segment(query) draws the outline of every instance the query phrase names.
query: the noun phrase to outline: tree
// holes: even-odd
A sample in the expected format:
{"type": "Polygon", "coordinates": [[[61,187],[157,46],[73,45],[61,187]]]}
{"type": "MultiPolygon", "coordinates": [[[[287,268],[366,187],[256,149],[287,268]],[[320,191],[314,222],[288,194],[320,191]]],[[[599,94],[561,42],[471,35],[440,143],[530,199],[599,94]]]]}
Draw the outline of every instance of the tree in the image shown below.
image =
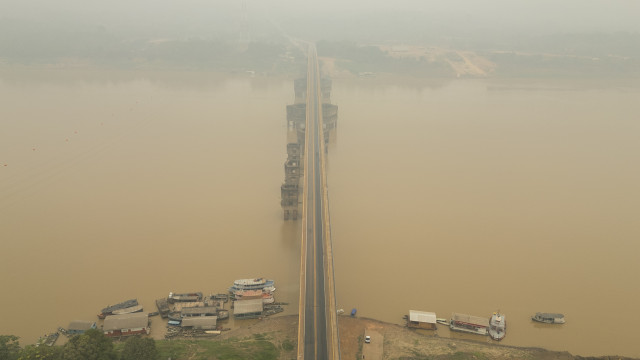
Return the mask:
{"type": "Polygon", "coordinates": [[[16,359],[20,351],[19,341],[17,336],[11,335],[0,335],[0,360],[12,360],[16,359]]]}
{"type": "Polygon", "coordinates": [[[63,360],[63,348],[58,346],[26,346],[20,353],[17,359],[20,360],[63,360]]]}
{"type": "Polygon", "coordinates": [[[114,349],[112,341],[103,334],[100,330],[94,329],[89,329],[84,334],[72,337],[67,344],[65,344],[63,352],[64,360],[117,360],[117,355],[114,349]]]}
{"type": "Polygon", "coordinates": [[[143,338],[136,336],[127,340],[123,348],[121,355],[121,360],[157,360],[159,357],[159,353],[156,348],[155,341],[149,338],[143,338]]]}

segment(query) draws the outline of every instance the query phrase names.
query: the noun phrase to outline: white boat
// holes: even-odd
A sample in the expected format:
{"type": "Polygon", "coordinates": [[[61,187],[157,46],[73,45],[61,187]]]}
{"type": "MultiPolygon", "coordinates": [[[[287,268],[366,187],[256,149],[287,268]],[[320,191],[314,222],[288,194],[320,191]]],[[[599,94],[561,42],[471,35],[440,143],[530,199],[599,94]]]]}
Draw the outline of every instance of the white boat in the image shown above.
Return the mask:
{"type": "Polygon", "coordinates": [[[274,280],[267,279],[263,278],[255,278],[251,279],[241,279],[235,280],[233,286],[228,290],[232,293],[239,290],[264,290],[262,289],[273,287],[274,283],[274,280]]]}
{"type": "Polygon", "coordinates": [[[505,337],[506,333],[506,320],[505,315],[501,314],[498,312],[494,312],[491,317],[489,323],[490,324],[489,329],[489,336],[494,340],[501,340],[505,337]]]}
{"type": "Polygon", "coordinates": [[[263,304],[269,304],[275,302],[274,298],[272,293],[262,290],[238,290],[233,293],[235,300],[263,299],[263,304]]]}

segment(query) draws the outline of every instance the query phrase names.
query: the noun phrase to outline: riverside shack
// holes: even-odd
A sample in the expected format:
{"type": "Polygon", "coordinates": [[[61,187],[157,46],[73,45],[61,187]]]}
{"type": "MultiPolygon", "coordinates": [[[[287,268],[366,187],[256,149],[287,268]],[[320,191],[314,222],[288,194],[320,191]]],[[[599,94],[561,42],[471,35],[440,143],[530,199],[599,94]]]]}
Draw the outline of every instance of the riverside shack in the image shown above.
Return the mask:
{"type": "Polygon", "coordinates": [[[249,300],[237,300],[233,302],[234,310],[234,318],[256,318],[262,316],[263,307],[263,303],[262,299],[251,299],[249,300]]]}
{"type": "Polygon", "coordinates": [[[107,316],[103,325],[103,331],[106,336],[113,337],[126,336],[142,334],[150,334],[150,328],[148,314],[144,313],[131,313],[133,314],[113,315],[107,316]]]}
{"type": "Polygon", "coordinates": [[[407,327],[412,328],[423,329],[436,330],[436,314],[432,312],[427,312],[412,310],[410,310],[408,319],[407,323],[407,327]]]}

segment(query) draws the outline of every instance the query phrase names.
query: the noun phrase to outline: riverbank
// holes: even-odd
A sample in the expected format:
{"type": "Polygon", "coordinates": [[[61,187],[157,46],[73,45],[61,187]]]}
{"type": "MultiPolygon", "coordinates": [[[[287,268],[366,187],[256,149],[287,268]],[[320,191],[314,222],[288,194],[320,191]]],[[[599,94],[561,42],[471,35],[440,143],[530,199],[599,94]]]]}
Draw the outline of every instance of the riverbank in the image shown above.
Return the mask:
{"type": "MultiPolygon", "coordinates": [[[[633,358],[614,356],[586,357],[576,356],[566,352],[551,351],[540,348],[528,348],[502,345],[497,343],[485,343],[468,340],[454,339],[439,337],[433,332],[411,330],[403,326],[365,318],[353,318],[345,316],[339,318],[341,358],[346,360],[361,359],[364,343],[363,339],[365,330],[375,331],[384,337],[383,359],[436,359],[440,360],[459,359],[539,359],[546,360],[611,359],[630,360],[633,358]]],[[[295,347],[289,349],[287,344],[295,344],[297,333],[297,314],[272,318],[267,318],[250,326],[232,330],[221,335],[217,340],[259,339],[269,340],[280,352],[278,359],[295,359],[295,347]]]]}

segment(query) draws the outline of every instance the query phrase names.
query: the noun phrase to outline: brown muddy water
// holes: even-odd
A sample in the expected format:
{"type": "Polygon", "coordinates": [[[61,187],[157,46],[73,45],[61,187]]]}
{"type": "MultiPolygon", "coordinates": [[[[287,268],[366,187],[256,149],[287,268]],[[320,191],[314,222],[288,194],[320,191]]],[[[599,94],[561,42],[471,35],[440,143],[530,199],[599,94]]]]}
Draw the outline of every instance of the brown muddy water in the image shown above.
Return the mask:
{"type": "MultiPolygon", "coordinates": [[[[640,357],[640,347],[636,342],[640,297],[638,239],[640,136],[638,84],[604,82],[459,80],[441,83],[392,85],[379,79],[335,80],[332,100],[339,105],[338,129],[329,147],[328,171],[338,307],[358,310],[358,315],[398,323],[410,309],[432,311],[447,319],[453,311],[487,317],[496,309],[506,314],[508,329],[502,344],[542,347],[585,355],[615,354],[640,357]],[[568,324],[558,326],[533,324],[529,317],[537,312],[564,312],[568,324]]],[[[297,313],[299,255],[297,224],[283,221],[279,202],[286,148],[286,105],[294,101],[292,80],[190,73],[11,69],[0,72],[0,286],[3,290],[0,333],[19,335],[24,344],[75,319],[90,320],[105,305],[135,297],[151,312],[154,299],[182,291],[224,292],[235,278],[265,276],[276,280],[276,300],[290,303],[285,314],[297,313]]],[[[438,336],[491,341],[484,337],[454,335],[440,325],[438,336]]],[[[152,334],[161,339],[163,323],[154,318],[152,334]]]]}

